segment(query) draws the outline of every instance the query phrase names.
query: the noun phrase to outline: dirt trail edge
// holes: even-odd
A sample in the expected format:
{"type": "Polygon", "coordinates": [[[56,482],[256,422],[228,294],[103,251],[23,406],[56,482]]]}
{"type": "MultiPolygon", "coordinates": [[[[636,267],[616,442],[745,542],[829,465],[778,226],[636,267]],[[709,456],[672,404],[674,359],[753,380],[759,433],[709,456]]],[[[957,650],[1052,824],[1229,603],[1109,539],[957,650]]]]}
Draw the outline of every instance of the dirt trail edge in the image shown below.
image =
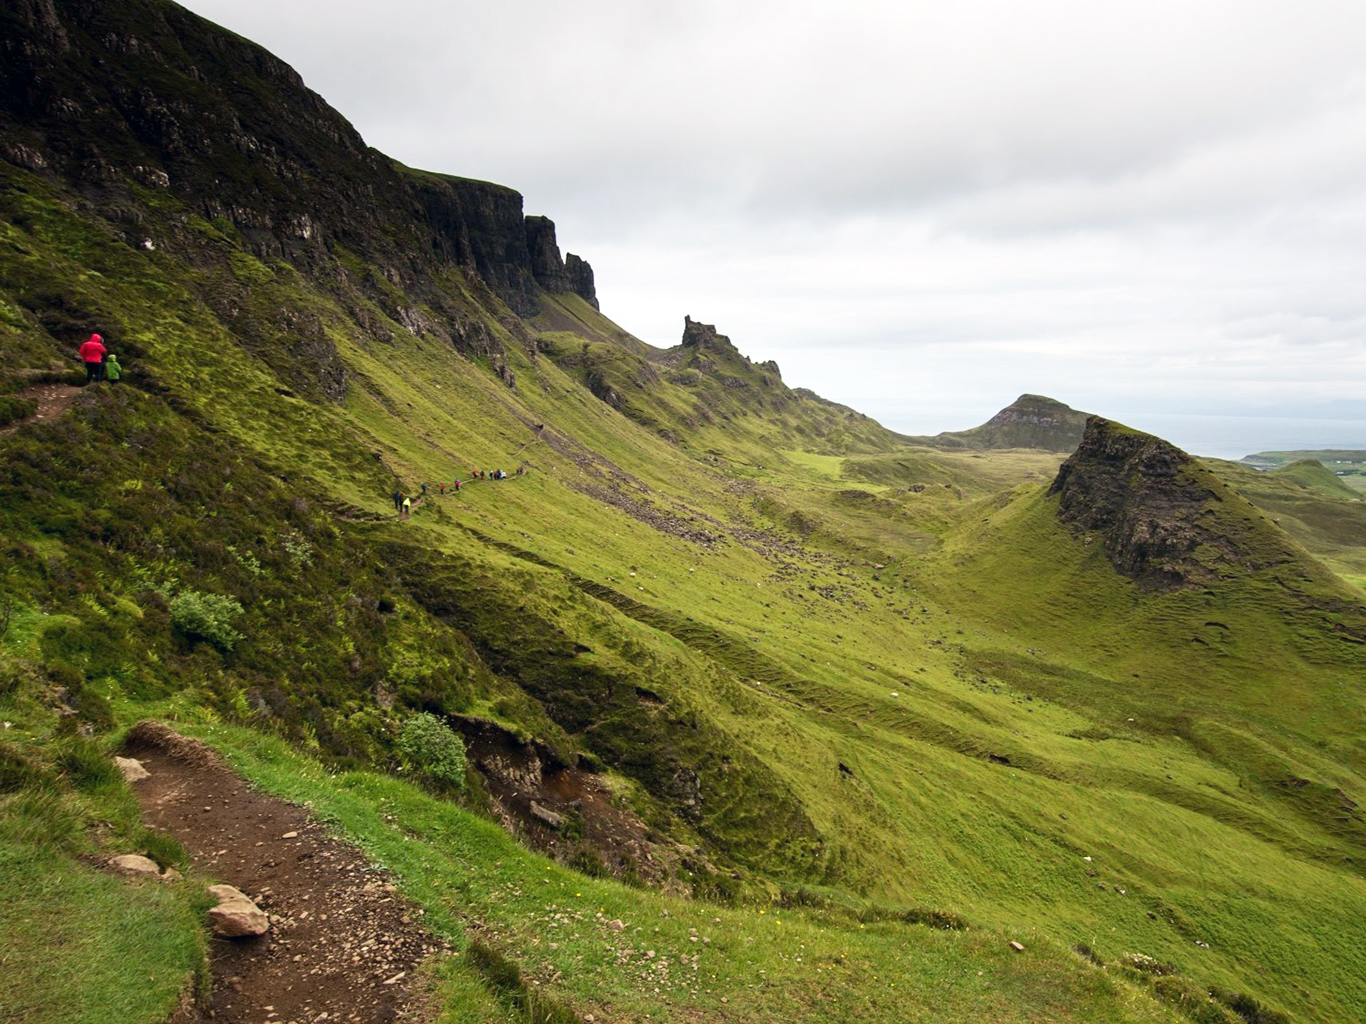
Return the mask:
{"type": "Polygon", "coordinates": [[[22,426],[33,423],[44,422],[58,418],[65,413],[77,396],[82,392],[84,388],[58,383],[50,383],[32,386],[8,397],[23,399],[34,399],[37,403],[37,408],[34,414],[9,424],[0,429],[0,436],[12,433],[22,426]]]}
{"type": "Polygon", "coordinates": [[[140,760],[152,776],[134,785],[147,824],[178,839],[190,855],[197,873],[239,887],[271,916],[271,931],[257,938],[211,939],[212,996],[199,1010],[198,1020],[224,1024],[314,1024],[318,1021],[372,1023],[425,1020],[430,1009],[413,974],[421,962],[446,950],[443,943],[418,926],[419,912],[397,895],[392,884],[354,848],[334,838],[302,808],[253,790],[205,744],[182,736],[160,723],[142,722],[130,732],[124,751],[140,760]]]}

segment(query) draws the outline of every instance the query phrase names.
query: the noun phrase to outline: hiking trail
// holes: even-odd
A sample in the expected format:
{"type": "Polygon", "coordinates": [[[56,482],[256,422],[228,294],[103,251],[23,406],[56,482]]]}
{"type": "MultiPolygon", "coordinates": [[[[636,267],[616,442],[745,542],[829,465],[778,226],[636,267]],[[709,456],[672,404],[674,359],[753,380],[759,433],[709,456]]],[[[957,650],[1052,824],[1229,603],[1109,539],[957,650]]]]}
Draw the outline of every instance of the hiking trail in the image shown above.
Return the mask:
{"type": "Polygon", "coordinates": [[[238,886],[270,915],[271,929],[260,937],[208,940],[213,986],[210,998],[198,1007],[197,1021],[219,1024],[313,1024],[318,1021],[368,1024],[427,1021],[430,1009],[413,974],[427,959],[448,953],[449,947],[419,926],[421,912],[407,903],[380,871],[369,865],[358,850],[336,839],[303,808],[253,790],[204,743],[181,736],[161,723],[143,722],[129,734],[124,753],[140,760],[151,776],[133,785],[148,825],[172,836],[189,852],[197,876],[238,886]]]}
{"type": "Polygon", "coordinates": [[[82,391],[82,387],[59,383],[47,383],[31,386],[9,397],[20,399],[35,399],[38,404],[37,410],[31,415],[14,421],[0,429],[0,436],[10,434],[26,424],[50,421],[63,415],[82,391]]]}

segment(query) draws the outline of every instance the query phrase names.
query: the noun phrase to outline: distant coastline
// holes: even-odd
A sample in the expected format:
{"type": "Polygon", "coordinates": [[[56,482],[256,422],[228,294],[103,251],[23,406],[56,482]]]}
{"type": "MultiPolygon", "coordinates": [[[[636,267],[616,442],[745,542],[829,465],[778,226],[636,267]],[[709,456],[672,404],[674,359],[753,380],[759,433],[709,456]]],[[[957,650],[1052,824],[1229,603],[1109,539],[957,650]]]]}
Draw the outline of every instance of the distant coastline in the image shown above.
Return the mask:
{"type": "Polygon", "coordinates": [[[1366,421],[1252,416],[1154,414],[1125,420],[1128,425],[1161,436],[1192,454],[1234,460],[1259,452],[1340,449],[1366,450],[1366,421]]]}

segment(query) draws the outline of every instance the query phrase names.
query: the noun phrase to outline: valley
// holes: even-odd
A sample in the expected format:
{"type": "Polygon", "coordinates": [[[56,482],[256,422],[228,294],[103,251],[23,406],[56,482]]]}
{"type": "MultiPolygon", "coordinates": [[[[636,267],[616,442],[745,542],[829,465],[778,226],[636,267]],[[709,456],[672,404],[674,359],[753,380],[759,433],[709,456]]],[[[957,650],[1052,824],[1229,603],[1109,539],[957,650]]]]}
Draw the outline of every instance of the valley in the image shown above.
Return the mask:
{"type": "Polygon", "coordinates": [[[152,719],[202,742],[262,795],[289,801],[390,879],[439,952],[421,970],[432,1020],[1341,1022],[1366,1017],[1362,800],[1366,790],[1366,506],[1331,472],[1300,461],[1269,471],[1189,456],[1161,440],[1030,394],[976,430],[912,439],[783,380],[713,326],[685,317],[677,347],[648,347],[599,311],[590,271],[509,188],[406,169],[374,150],[270,53],[158,0],[21,5],[0,14],[0,26],[27,46],[6,72],[0,199],[0,338],[7,423],[0,439],[0,869],[1,1007],[28,1021],[161,1021],[211,1005],[222,941],[204,934],[205,889],[223,870],[156,828],[110,760],[152,719]],[[121,356],[125,380],[77,388],[75,346],[96,329],[121,356]],[[424,714],[459,739],[460,771],[446,771],[403,739],[424,714]],[[142,853],[186,876],[175,883],[125,882],[100,867],[114,853],[142,853]],[[395,490],[421,499],[408,520],[395,515],[395,490]],[[32,388],[63,389],[39,414],[32,388]]]}

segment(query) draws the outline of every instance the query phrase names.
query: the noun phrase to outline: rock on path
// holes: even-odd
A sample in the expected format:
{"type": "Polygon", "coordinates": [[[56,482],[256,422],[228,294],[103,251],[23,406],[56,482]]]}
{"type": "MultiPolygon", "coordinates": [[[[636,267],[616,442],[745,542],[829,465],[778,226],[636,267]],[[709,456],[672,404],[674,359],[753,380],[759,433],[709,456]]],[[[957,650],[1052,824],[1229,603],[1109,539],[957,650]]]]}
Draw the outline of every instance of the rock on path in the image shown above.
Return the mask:
{"type": "Polygon", "coordinates": [[[212,938],[210,948],[214,992],[197,1019],[215,1024],[257,1024],[264,1021],[378,1024],[420,1016],[423,1001],[419,987],[406,984],[425,959],[443,953],[445,946],[418,925],[419,915],[355,849],[331,837],[304,809],[254,791],[205,746],[156,724],[143,724],[130,732],[129,747],[152,774],[134,788],[149,826],[174,836],[190,854],[197,872],[228,882],[269,916],[270,931],[256,937],[212,938]]]}

